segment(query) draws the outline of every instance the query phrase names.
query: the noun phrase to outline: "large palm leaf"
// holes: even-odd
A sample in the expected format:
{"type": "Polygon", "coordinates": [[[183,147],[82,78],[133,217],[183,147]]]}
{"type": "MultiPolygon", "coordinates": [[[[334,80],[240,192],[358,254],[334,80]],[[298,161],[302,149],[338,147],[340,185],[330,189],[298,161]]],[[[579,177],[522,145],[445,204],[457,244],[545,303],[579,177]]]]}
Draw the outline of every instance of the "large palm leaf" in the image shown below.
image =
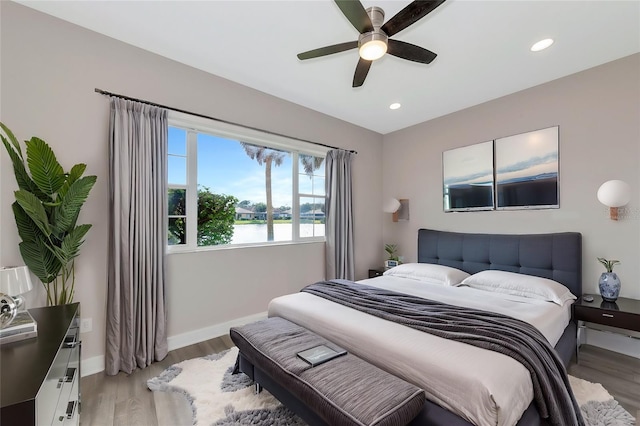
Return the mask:
{"type": "Polygon", "coordinates": [[[52,230],[55,235],[60,237],[74,229],[74,227],[82,206],[86,200],[89,193],[96,181],[96,176],[87,176],[77,180],[70,185],[67,191],[60,200],[59,204],[55,206],[53,211],[52,230]]]}
{"type": "Polygon", "coordinates": [[[24,190],[19,190],[14,193],[16,200],[25,213],[29,216],[36,226],[41,230],[44,235],[48,236],[53,232],[44,206],[40,200],[33,194],[24,190]]]}
{"type": "Polygon", "coordinates": [[[62,263],[68,263],[78,256],[80,248],[84,241],[83,238],[92,226],[91,224],[84,224],[76,227],[66,235],[60,247],[60,252],[62,263]]]}
{"type": "Polygon", "coordinates": [[[45,234],[40,229],[19,204],[16,200],[12,205],[12,208],[14,215],[20,238],[24,241],[33,241],[45,238],[45,234]]]}
{"type": "Polygon", "coordinates": [[[22,156],[21,151],[14,149],[7,139],[3,136],[0,135],[3,143],[12,161],[14,172],[18,186],[20,189],[28,191],[34,194],[43,201],[47,201],[48,199],[47,195],[42,192],[31,178],[28,173],[25,167],[22,156]]]}
{"type": "Polygon", "coordinates": [[[75,182],[83,175],[86,168],[86,164],[81,163],[73,166],[69,172],[65,181],[63,185],[58,192],[58,202],[66,194],[71,184],[75,182]]]}
{"type": "Polygon", "coordinates": [[[42,240],[24,241],[19,244],[19,248],[24,261],[31,271],[45,284],[53,282],[58,276],[63,265],[50,247],[42,240]]]}
{"type": "Polygon", "coordinates": [[[66,178],[63,168],[58,162],[55,155],[50,147],[42,140],[33,136],[29,141],[26,142],[27,162],[33,180],[41,191],[50,196],[57,193],[64,183],[66,178]]]}

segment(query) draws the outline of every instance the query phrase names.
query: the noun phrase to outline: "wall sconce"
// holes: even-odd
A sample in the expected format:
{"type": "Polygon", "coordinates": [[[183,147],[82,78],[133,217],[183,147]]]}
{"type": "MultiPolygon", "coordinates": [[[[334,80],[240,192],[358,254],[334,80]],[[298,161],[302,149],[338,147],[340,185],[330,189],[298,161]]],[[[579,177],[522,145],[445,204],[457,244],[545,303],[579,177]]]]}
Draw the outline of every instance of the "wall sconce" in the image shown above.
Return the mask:
{"type": "Polygon", "coordinates": [[[630,201],[631,193],[631,188],[626,182],[619,180],[610,180],[601,185],[597,192],[597,197],[600,202],[606,206],[610,207],[610,219],[614,220],[618,220],[618,208],[626,205],[630,201]]]}
{"type": "Polygon", "coordinates": [[[393,222],[404,221],[409,221],[409,199],[399,199],[391,198],[385,202],[383,207],[383,211],[387,213],[392,213],[392,218],[393,222]]]}

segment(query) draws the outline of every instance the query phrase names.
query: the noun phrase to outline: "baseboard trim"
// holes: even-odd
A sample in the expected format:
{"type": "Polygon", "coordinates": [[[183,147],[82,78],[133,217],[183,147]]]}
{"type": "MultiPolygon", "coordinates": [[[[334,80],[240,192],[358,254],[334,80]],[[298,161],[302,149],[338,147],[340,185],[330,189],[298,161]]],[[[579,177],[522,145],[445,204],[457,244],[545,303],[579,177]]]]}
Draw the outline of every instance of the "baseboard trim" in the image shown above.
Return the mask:
{"type": "Polygon", "coordinates": [[[169,337],[168,338],[168,350],[173,350],[194,344],[207,340],[228,334],[231,327],[239,326],[267,318],[267,312],[263,312],[261,313],[239,318],[229,321],[192,331],[169,337]]]}
{"type": "Polygon", "coordinates": [[[104,354],[99,356],[93,357],[85,359],[82,359],[81,364],[81,377],[83,377],[99,373],[105,370],[105,358],[104,354]]]}
{"type": "MultiPolygon", "coordinates": [[[[267,318],[267,311],[261,313],[239,318],[233,320],[192,331],[168,337],[167,342],[169,351],[177,349],[211,339],[223,336],[229,333],[229,328],[239,326],[267,318]]],[[[81,376],[83,377],[102,372],[105,370],[105,355],[82,359],[81,376]]]]}

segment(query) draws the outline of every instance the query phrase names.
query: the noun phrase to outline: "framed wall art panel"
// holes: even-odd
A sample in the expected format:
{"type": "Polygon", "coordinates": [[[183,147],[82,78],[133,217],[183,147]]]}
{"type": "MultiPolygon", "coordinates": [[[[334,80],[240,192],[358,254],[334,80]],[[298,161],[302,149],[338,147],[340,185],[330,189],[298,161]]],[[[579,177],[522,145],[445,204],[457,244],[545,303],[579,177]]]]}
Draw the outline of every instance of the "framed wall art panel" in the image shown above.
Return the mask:
{"type": "Polygon", "coordinates": [[[443,196],[444,212],[482,210],[494,210],[494,192],[493,187],[494,183],[493,166],[493,140],[473,145],[449,150],[443,152],[443,196]]]}
{"type": "Polygon", "coordinates": [[[498,139],[495,140],[495,167],[496,209],[528,209],[559,208],[559,126],[552,127],[498,139]]]}

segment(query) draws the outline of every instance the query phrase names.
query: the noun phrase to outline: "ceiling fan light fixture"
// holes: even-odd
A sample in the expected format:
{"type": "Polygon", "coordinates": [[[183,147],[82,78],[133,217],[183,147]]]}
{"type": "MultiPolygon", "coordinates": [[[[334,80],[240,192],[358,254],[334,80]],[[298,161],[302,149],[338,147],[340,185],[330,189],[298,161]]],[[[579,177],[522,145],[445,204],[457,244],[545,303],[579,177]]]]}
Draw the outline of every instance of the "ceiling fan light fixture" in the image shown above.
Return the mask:
{"type": "Polygon", "coordinates": [[[372,61],[379,59],[387,52],[387,42],[388,38],[385,34],[378,30],[378,31],[369,32],[361,35],[359,39],[359,54],[362,59],[372,61]]]}
{"type": "Polygon", "coordinates": [[[382,41],[378,40],[373,40],[366,43],[360,47],[359,52],[360,57],[363,59],[372,61],[381,58],[386,53],[387,49],[387,44],[382,41]]]}
{"type": "Polygon", "coordinates": [[[551,46],[554,42],[554,40],[550,38],[549,38],[536,42],[530,49],[531,51],[536,52],[543,50],[551,46]]]}
{"type": "Polygon", "coordinates": [[[333,0],[344,16],[359,33],[358,40],[326,46],[297,54],[299,60],[311,59],[346,51],[357,47],[359,51],[359,56],[352,82],[352,87],[357,88],[363,85],[373,61],[379,59],[388,53],[393,56],[403,59],[423,64],[429,64],[436,58],[437,54],[420,46],[389,38],[420,20],[447,0],[414,0],[384,23],[384,12],[382,8],[376,6],[364,8],[360,0],[333,0]]]}

